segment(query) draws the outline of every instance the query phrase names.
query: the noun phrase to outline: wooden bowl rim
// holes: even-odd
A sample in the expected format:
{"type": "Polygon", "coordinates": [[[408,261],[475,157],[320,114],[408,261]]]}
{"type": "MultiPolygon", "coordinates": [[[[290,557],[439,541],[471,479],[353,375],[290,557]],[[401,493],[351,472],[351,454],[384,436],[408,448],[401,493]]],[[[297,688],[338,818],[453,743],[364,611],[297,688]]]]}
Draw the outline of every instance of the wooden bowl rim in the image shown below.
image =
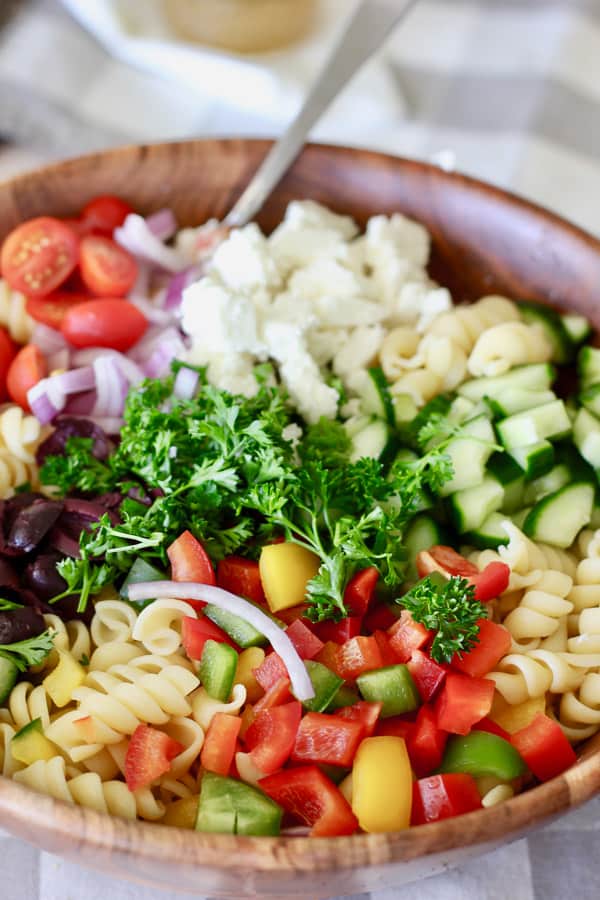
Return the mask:
{"type": "MultiPolygon", "coordinates": [[[[495,807],[399,832],[320,839],[304,837],[240,837],[190,831],[142,821],[129,821],[59,801],[0,776],[0,813],[4,813],[2,824],[10,830],[13,823],[19,826],[18,833],[35,841],[36,833],[46,832],[58,846],[59,838],[83,846],[134,855],[139,859],[194,865],[215,869],[229,867],[235,858],[242,869],[264,872],[326,871],[405,861],[461,847],[517,838],[520,834],[591,799],[600,789],[600,743],[595,742],[572,768],[548,782],[531,789],[495,807]]],[[[461,173],[444,171],[432,164],[369,150],[313,142],[306,147],[337,157],[357,157],[388,162],[394,168],[434,174],[439,181],[461,185],[561,229],[600,254],[600,240],[551,211],[520,196],[461,173]]],[[[211,138],[191,141],[176,141],[141,145],[133,144],[72,158],[40,167],[0,182],[0,193],[49,176],[76,174],[94,164],[109,161],[123,165],[177,148],[184,151],[198,145],[220,147],[226,144],[268,151],[271,140],[239,138],[211,138]]]]}

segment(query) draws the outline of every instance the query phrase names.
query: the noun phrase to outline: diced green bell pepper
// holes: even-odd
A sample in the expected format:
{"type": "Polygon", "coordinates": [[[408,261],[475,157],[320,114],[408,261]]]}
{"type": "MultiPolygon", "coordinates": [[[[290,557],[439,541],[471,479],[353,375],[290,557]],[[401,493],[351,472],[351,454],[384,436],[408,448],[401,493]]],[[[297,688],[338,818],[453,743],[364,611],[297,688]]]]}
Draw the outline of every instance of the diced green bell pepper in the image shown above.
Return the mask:
{"type": "Polygon", "coordinates": [[[476,777],[491,776],[507,782],[525,773],[525,765],[516,749],[507,741],[496,735],[482,731],[473,731],[465,736],[453,736],[449,738],[439,772],[444,773],[465,773],[476,777]]]}
{"type": "Polygon", "coordinates": [[[235,649],[227,644],[208,639],[204,646],[199,666],[199,677],[207,693],[213,698],[222,702],[226,702],[230,699],[239,657],[235,649]]]}
{"type": "Polygon", "coordinates": [[[420,705],[420,696],[407,666],[403,664],[397,664],[364,673],[357,678],[357,684],[363,699],[370,702],[382,702],[381,718],[385,718],[413,711],[420,705]]]}
{"type": "MultiPolygon", "coordinates": [[[[125,600],[129,600],[129,587],[134,584],[164,580],[167,576],[164,572],[153,566],[141,558],[136,558],[127,575],[119,591],[121,597],[125,600]]],[[[137,607],[144,607],[153,601],[152,599],[133,604],[137,607]]]]}
{"type": "Polygon", "coordinates": [[[250,647],[265,646],[268,642],[264,635],[243,619],[214,605],[208,604],[204,609],[204,614],[215,624],[227,633],[230,638],[242,649],[246,649],[250,647]]]}
{"type": "Polygon", "coordinates": [[[344,682],[342,678],[337,675],[324,664],[310,660],[306,660],[305,665],[307,670],[315,692],[315,696],[303,703],[304,708],[312,712],[322,712],[328,708],[338,693],[344,682]]]}
{"type": "Polygon", "coordinates": [[[222,776],[206,771],[202,778],[196,825],[196,831],[242,835],[275,836],[279,834],[282,814],[281,807],[257,788],[231,778],[222,776]]]}
{"type": "Polygon", "coordinates": [[[325,710],[328,712],[332,712],[343,707],[352,706],[360,700],[358,693],[350,686],[342,684],[337,691],[325,710]]]}

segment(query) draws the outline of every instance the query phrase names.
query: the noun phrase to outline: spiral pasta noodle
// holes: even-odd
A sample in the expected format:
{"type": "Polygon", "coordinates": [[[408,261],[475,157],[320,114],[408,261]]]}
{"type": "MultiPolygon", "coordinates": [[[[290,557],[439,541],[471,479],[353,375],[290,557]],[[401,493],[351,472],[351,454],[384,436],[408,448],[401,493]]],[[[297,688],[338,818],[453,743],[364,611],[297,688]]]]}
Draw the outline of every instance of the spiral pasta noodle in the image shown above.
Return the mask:
{"type": "Polygon", "coordinates": [[[38,469],[35,463],[27,463],[15,456],[7,448],[0,447],[0,499],[8,499],[14,495],[15,489],[23,485],[28,484],[35,489],[39,486],[39,482],[38,469]]]}
{"type": "Polygon", "coordinates": [[[540,575],[534,584],[525,591],[517,607],[508,614],[503,622],[513,638],[513,649],[532,650],[539,646],[541,639],[550,637],[559,627],[561,618],[572,612],[573,604],[566,598],[572,586],[572,579],[563,573],[552,570],[548,570],[540,575]]]}
{"type": "Polygon", "coordinates": [[[156,600],[145,608],[138,616],[133,631],[133,638],[144,646],[148,653],[163,656],[171,655],[177,652],[181,645],[181,623],[183,618],[192,616],[196,619],[196,613],[189,604],[181,600],[164,598],[156,600]]]}
{"type": "Polygon", "coordinates": [[[2,404],[0,408],[0,448],[8,451],[15,457],[25,463],[31,464],[35,462],[36,451],[47,434],[47,429],[43,428],[35,416],[24,413],[20,406],[13,404],[2,404]]]}
{"type": "Polygon", "coordinates": [[[4,279],[0,279],[0,326],[6,328],[13,340],[20,344],[25,344],[30,340],[35,324],[33,320],[26,311],[26,297],[18,291],[13,291],[4,279]]]}
{"type": "Polygon", "coordinates": [[[552,357],[552,345],[539,325],[520,322],[505,322],[485,330],[479,337],[468,358],[468,370],[474,377],[487,376],[495,376],[505,373],[513,366],[527,364],[548,362],[552,357]]]}
{"type": "Polygon", "coordinates": [[[471,305],[459,306],[443,313],[434,319],[428,329],[429,335],[449,338],[468,355],[473,349],[480,335],[492,327],[507,322],[518,322],[520,318],[518,307],[515,303],[504,297],[496,295],[491,295],[482,298],[471,305]]]}
{"type": "Polygon", "coordinates": [[[15,727],[19,730],[27,725],[32,721],[39,718],[44,729],[50,725],[50,718],[53,708],[52,702],[42,684],[35,686],[29,682],[23,681],[16,684],[9,697],[8,706],[15,727]]]}
{"type": "Polygon", "coordinates": [[[98,647],[108,642],[114,641],[127,642],[132,636],[137,619],[137,613],[131,606],[123,601],[115,599],[108,599],[96,602],[94,615],[90,627],[90,632],[94,643],[98,647]]]}

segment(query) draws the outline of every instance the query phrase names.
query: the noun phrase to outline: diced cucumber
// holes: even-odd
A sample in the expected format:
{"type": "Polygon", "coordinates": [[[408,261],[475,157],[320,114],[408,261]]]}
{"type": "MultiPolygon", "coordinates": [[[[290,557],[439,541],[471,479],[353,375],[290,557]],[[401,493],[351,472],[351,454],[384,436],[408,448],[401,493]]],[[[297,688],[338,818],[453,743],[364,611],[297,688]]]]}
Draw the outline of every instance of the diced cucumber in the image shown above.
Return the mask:
{"type": "Polygon", "coordinates": [[[511,516],[512,521],[518,528],[522,530],[525,521],[531,510],[531,507],[526,507],[517,511],[511,516]]]}
{"type": "Polygon", "coordinates": [[[510,416],[516,413],[535,408],[552,402],[558,398],[556,396],[552,390],[534,392],[527,389],[519,388],[509,388],[498,398],[486,397],[485,399],[491,411],[495,418],[502,418],[510,416]]]}
{"type": "Polygon", "coordinates": [[[497,376],[472,379],[461,384],[457,389],[459,394],[475,402],[487,397],[498,399],[508,390],[518,389],[539,392],[549,390],[556,376],[556,371],[552,365],[542,363],[515,367],[505,374],[497,376]]]}
{"type": "Polygon", "coordinates": [[[594,486],[588,483],[575,483],[566,486],[544,498],[531,509],[523,525],[524,532],[533,539],[566,549],[572,544],[580,530],[590,522],[594,500],[594,486]]]}
{"type": "Polygon", "coordinates": [[[508,543],[509,537],[503,526],[507,519],[506,515],[494,511],[476,530],[470,532],[464,536],[466,542],[480,549],[495,549],[500,546],[508,543]]]}
{"type": "Polygon", "coordinates": [[[566,442],[556,444],[555,451],[556,464],[565,464],[569,470],[571,477],[570,481],[587,481],[594,484],[596,483],[596,474],[594,469],[581,455],[577,448],[573,444],[566,442]]]}
{"type": "Polygon", "coordinates": [[[495,435],[490,421],[484,416],[478,416],[465,424],[461,429],[461,433],[451,440],[445,451],[451,460],[454,476],[441,487],[440,492],[441,496],[448,496],[459,490],[475,486],[482,481],[486,464],[495,447],[495,435]]]}
{"type": "Polygon", "coordinates": [[[361,407],[366,414],[372,414],[386,421],[391,427],[395,427],[396,417],[393,400],[386,377],[380,367],[371,367],[367,373],[367,377],[362,385],[360,393],[361,407]]]}
{"type": "Polygon", "coordinates": [[[200,661],[198,674],[201,682],[209,696],[225,704],[230,698],[235,676],[239,656],[235,649],[227,644],[209,639],[205,643],[200,661]]]}
{"type": "Polygon", "coordinates": [[[547,473],[553,467],[555,459],[555,454],[553,445],[549,441],[545,440],[525,447],[515,447],[510,450],[509,454],[524,472],[525,480],[530,480],[541,476],[547,473]]]}
{"type": "Polygon", "coordinates": [[[4,703],[8,698],[18,678],[19,670],[16,664],[8,655],[3,655],[0,651],[0,703],[4,703]]]}
{"type": "Polygon", "coordinates": [[[204,614],[215,624],[222,628],[237,645],[243,649],[256,646],[264,646],[268,643],[266,638],[256,629],[242,618],[213,605],[209,604],[204,609],[204,614]]]}
{"type": "Polygon", "coordinates": [[[594,469],[600,468],[600,421],[593,416],[587,409],[581,408],[578,413],[573,424],[573,440],[581,455],[594,469]]]}
{"type": "Polygon", "coordinates": [[[598,491],[596,491],[589,527],[595,529],[600,528],[600,497],[598,491]]]}
{"type": "Polygon", "coordinates": [[[11,753],[14,759],[26,765],[30,765],[39,760],[48,761],[56,756],[58,752],[57,747],[44,734],[41,719],[37,718],[27,724],[11,738],[11,753]]]}
{"type": "Polygon", "coordinates": [[[577,364],[578,372],[582,388],[585,389],[591,385],[600,382],[600,349],[587,345],[582,347],[578,355],[577,364]]]}
{"type": "Polygon", "coordinates": [[[542,406],[524,411],[513,415],[497,423],[496,427],[500,439],[506,450],[511,450],[516,447],[524,447],[535,444],[544,440],[557,439],[567,436],[571,430],[571,422],[565,408],[562,400],[556,400],[542,406]]]}
{"type": "Polygon", "coordinates": [[[352,448],[349,461],[355,462],[365,457],[381,460],[383,462],[389,461],[392,457],[397,446],[397,439],[387,424],[382,419],[375,419],[351,438],[352,448]]]}
{"type": "Polygon", "coordinates": [[[600,417],[600,383],[596,383],[588,387],[580,393],[579,398],[580,403],[590,412],[596,417],[600,417]]]}
{"type": "MultiPolygon", "coordinates": [[[[432,415],[446,417],[448,416],[452,403],[452,398],[447,394],[440,394],[425,404],[415,417],[408,425],[406,429],[406,443],[418,447],[418,436],[421,429],[430,422],[432,415]]],[[[437,442],[432,440],[428,449],[437,442]]]]}
{"type": "Polygon", "coordinates": [[[572,475],[565,463],[558,463],[545,475],[532,481],[528,484],[524,494],[524,502],[527,504],[535,504],[544,497],[559,490],[572,480],[572,475]]]}
{"type": "Polygon", "coordinates": [[[392,395],[392,399],[394,410],[395,420],[399,425],[411,422],[418,413],[418,408],[412,396],[404,393],[401,393],[392,395]]]}
{"type": "Polygon", "coordinates": [[[450,516],[453,523],[457,530],[461,534],[475,530],[486,520],[491,513],[500,509],[504,496],[503,486],[491,475],[485,475],[480,484],[457,492],[450,496],[448,500],[450,516]]]}
{"type": "Polygon", "coordinates": [[[373,416],[360,414],[349,417],[344,423],[344,428],[346,431],[349,438],[351,439],[370,424],[373,420],[373,416]]]}
{"type": "Polygon", "coordinates": [[[435,545],[444,543],[445,539],[443,530],[437,521],[427,514],[419,514],[412,519],[406,530],[403,541],[407,552],[408,562],[406,575],[411,581],[417,577],[416,564],[416,558],[418,553],[435,545]]]}
{"type": "Polygon", "coordinates": [[[592,327],[588,319],[583,316],[575,314],[563,314],[561,317],[563,325],[572,342],[576,345],[583,343],[592,333],[592,327]]]}
{"type": "Polygon", "coordinates": [[[504,496],[501,508],[503,512],[509,514],[522,506],[525,483],[524,472],[510,455],[504,452],[496,452],[489,458],[487,465],[487,470],[502,486],[504,490],[504,496]]]}
{"type": "Polygon", "coordinates": [[[308,710],[312,712],[322,712],[330,706],[344,682],[342,678],[335,674],[333,671],[323,664],[312,660],[306,660],[305,665],[314,689],[315,696],[309,700],[303,702],[303,706],[308,710]]]}
{"type": "Polygon", "coordinates": [[[532,302],[520,302],[519,311],[523,320],[529,324],[538,324],[543,330],[545,335],[552,347],[552,361],[562,364],[570,361],[574,354],[574,345],[564,325],[561,315],[551,308],[544,305],[532,302]]]}
{"type": "MultiPolygon", "coordinates": [[[[452,402],[447,415],[448,421],[454,425],[458,425],[473,417],[473,412],[476,408],[476,403],[465,397],[457,396],[452,402]]],[[[480,414],[483,411],[479,410],[480,414]]]]}

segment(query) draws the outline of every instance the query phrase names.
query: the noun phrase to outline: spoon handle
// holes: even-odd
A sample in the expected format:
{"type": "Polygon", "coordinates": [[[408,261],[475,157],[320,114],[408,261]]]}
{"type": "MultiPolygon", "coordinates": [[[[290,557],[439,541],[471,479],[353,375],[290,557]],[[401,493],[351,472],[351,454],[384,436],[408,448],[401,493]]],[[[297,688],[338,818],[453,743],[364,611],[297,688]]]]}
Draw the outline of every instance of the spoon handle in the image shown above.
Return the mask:
{"type": "Polygon", "coordinates": [[[232,227],[242,226],[253,219],[300,151],[311,128],[359,68],[381,45],[396,25],[418,0],[361,0],[308,95],[301,109],[284,134],[267,155],[245,190],[224,220],[225,224],[232,227]]]}

